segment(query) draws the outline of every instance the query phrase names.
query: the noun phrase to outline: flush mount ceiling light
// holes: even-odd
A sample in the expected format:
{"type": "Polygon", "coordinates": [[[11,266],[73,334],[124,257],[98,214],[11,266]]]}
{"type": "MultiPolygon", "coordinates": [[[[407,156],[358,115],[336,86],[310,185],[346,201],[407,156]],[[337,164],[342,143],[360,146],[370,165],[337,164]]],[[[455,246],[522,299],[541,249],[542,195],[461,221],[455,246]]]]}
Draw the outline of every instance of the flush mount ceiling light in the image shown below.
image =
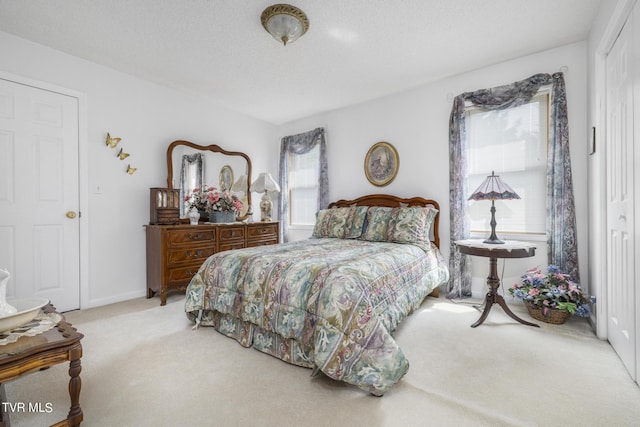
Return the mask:
{"type": "Polygon", "coordinates": [[[293,42],[306,33],[309,27],[309,21],[305,13],[296,7],[288,4],[278,4],[267,7],[261,15],[261,22],[266,31],[272,35],[276,40],[280,41],[285,45],[293,42]]]}

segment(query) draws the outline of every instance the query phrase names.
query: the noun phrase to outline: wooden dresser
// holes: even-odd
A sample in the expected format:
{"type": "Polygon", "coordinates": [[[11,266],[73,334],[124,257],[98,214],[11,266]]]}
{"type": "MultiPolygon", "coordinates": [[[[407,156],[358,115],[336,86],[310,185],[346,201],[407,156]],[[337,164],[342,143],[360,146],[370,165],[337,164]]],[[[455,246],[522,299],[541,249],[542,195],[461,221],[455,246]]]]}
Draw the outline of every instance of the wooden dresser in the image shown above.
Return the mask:
{"type": "Polygon", "coordinates": [[[257,222],[251,223],[180,225],[146,225],[147,283],[147,298],[152,298],[159,290],[162,305],[166,305],[166,295],[169,290],[178,290],[184,292],[191,279],[205,260],[214,253],[241,248],[277,244],[279,240],[279,222],[257,222]]]}

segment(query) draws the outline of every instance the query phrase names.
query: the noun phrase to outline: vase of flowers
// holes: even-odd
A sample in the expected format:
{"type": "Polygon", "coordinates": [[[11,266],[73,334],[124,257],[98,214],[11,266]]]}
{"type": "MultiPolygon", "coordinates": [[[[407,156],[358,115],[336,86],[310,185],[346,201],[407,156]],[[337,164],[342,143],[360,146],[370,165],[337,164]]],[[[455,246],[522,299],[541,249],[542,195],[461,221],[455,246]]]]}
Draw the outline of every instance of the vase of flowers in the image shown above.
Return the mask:
{"type": "Polygon", "coordinates": [[[243,204],[237,196],[229,191],[221,191],[214,188],[214,189],[207,194],[207,210],[209,214],[209,218],[210,222],[217,222],[224,223],[235,222],[237,214],[242,210],[243,204]]]}
{"type": "Polygon", "coordinates": [[[191,194],[185,197],[186,209],[189,211],[195,207],[201,215],[201,219],[217,223],[235,222],[237,214],[242,211],[243,205],[240,199],[234,194],[229,191],[221,191],[214,187],[194,188],[191,194]]]}
{"type": "Polygon", "coordinates": [[[581,317],[588,317],[590,313],[589,299],[583,292],[579,285],[569,280],[569,275],[560,273],[558,267],[549,264],[546,273],[542,273],[538,267],[528,270],[522,277],[520,283],[516,283],[509,289],[509,293],[514,297],[524,302],[531,316],[537,320],[555,324],[563,324],[569,315],[577,315],[581,317]]]}

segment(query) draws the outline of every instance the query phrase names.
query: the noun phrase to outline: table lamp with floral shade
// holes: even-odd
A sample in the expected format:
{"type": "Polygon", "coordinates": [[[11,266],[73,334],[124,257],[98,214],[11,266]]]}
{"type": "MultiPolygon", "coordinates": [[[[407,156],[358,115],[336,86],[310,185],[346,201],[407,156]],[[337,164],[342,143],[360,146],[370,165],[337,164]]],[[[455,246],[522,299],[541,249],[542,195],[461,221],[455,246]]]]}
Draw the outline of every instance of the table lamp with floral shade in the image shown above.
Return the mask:
{"type": "Polygon", "coordinates": [[[270,173],[263,172],[259,174],[258,178],[251,184],[251,191],[260,193],[264,192],[260,203],[261,217],[261,221],[266,222],[272,221],[272,209],[273,205],[269,193],[281,191],[279,186],[272,177],[270,173]]]}
{"type": "Polygon", "coordinates": [[[483,243],[494,244],[502,244],[505,242],[497,238],[495,230],[497,224],[495,218],[495,213],[496,211],[494,203],[496,199],[501,200],[505,200],[520,199],[516,192],[497,175],[492,170],[492,174],[486,177],[479,187],[475,190],[468,200],[491,200],[491,235],[483,241],[483,243]]]}

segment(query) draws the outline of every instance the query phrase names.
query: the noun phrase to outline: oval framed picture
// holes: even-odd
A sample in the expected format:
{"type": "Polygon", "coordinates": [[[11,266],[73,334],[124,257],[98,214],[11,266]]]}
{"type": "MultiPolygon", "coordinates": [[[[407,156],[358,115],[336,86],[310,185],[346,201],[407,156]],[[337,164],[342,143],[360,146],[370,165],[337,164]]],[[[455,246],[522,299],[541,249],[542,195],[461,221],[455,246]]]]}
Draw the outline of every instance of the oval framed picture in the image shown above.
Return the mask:
{"type": "Polygon", "coordinates": [[[377,186],[384,186],[393,181],[397,174],[399,167],[399,157],[397,151],[394,146],[387,142],[378,142],[371,147],[366,154],[364,166],[365,170],[365,174],[370,183],[377,186]]]}
{"type": "Polygon", "coordinates": [[[219,186],[221,191],[226,191],[230,190],[234,182],[234,174],[232,168],[228,165],[224,165],[221,169],[219,175],[219,186]]]}

